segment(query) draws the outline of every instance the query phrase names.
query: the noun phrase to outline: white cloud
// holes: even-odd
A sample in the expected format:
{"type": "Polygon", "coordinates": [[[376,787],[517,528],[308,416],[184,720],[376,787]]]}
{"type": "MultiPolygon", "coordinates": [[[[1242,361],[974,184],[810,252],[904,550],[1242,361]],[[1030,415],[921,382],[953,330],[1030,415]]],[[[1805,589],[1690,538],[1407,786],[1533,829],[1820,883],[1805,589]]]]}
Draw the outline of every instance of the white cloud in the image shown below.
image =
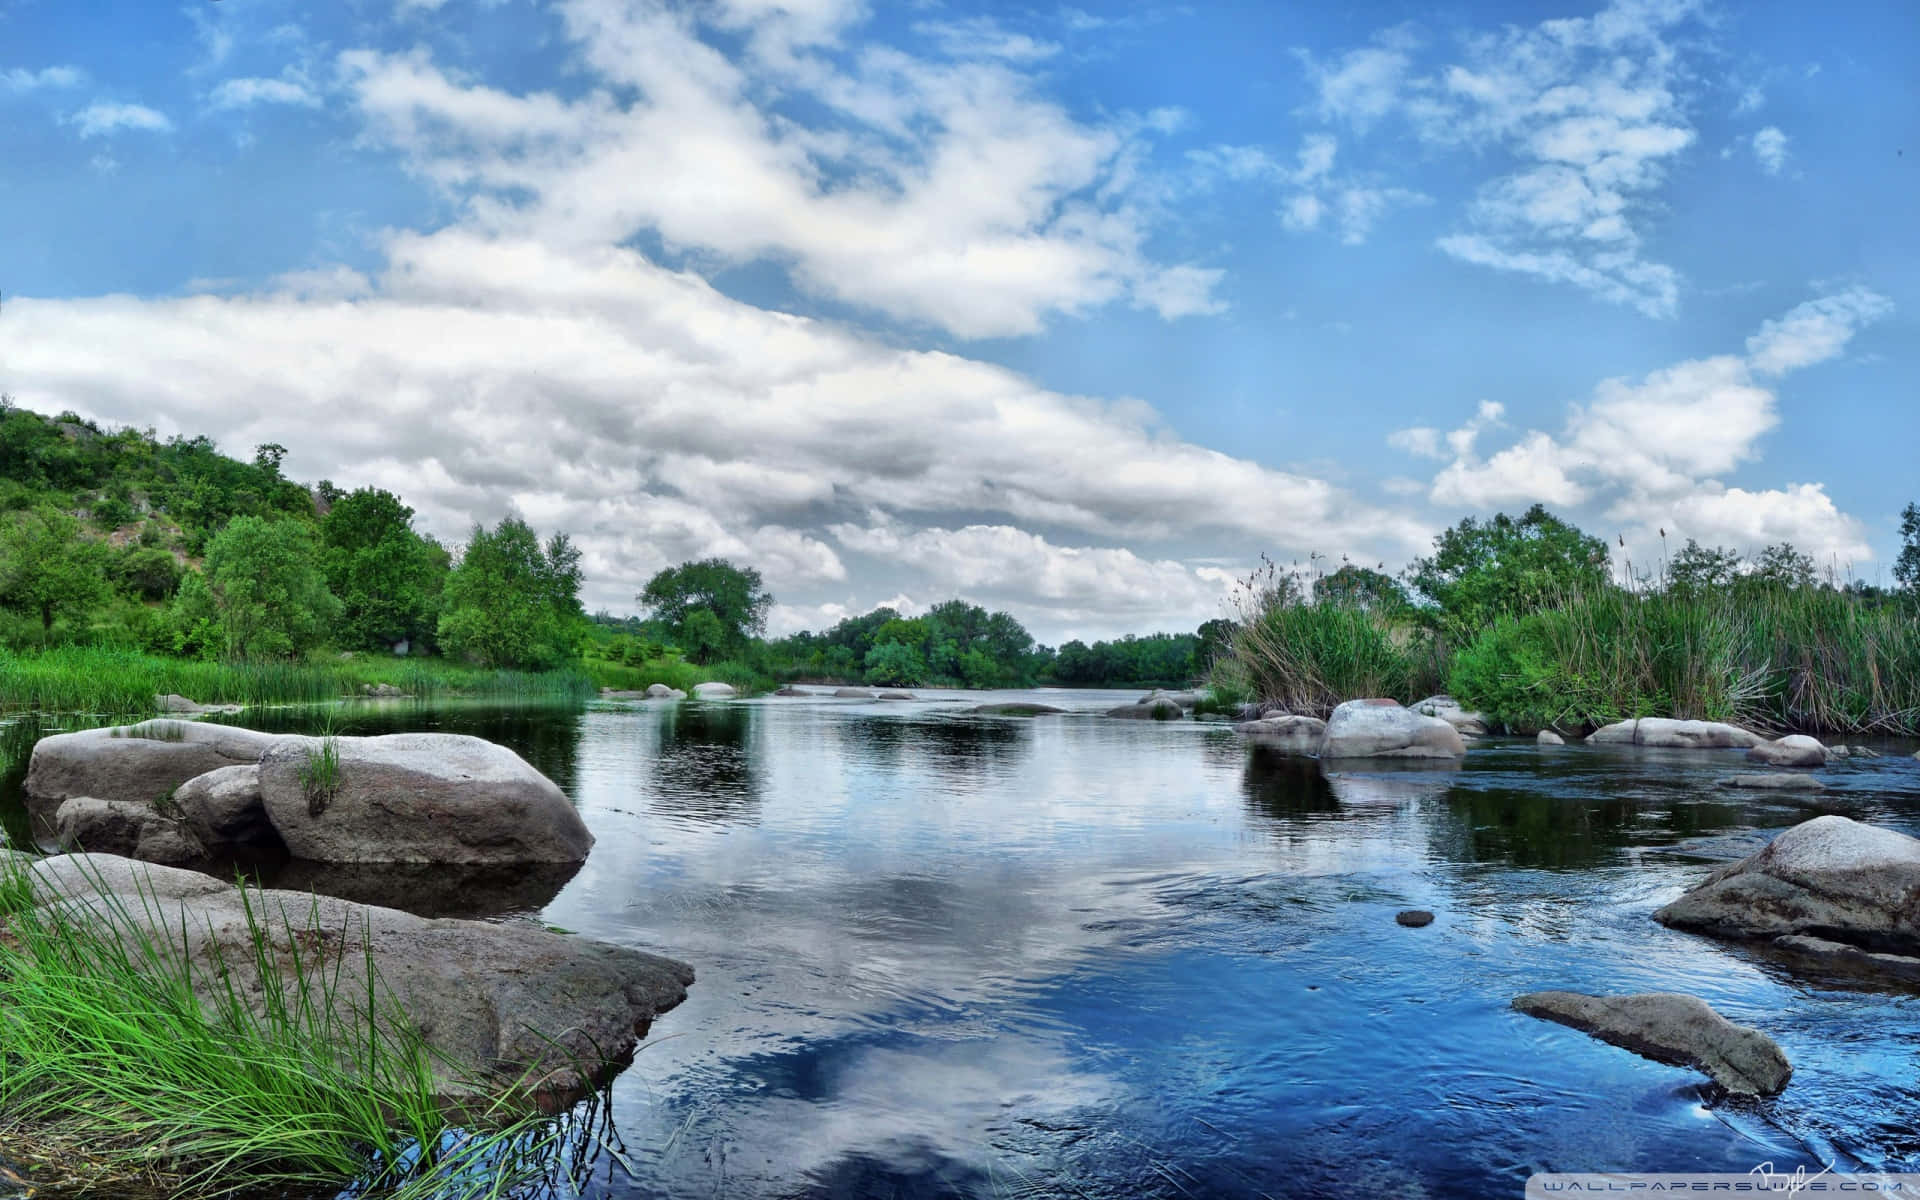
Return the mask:
{"type": "Polygon", "coordinates": [[[1474,419],[1446,436],[1431,428],[1402,429],[1388,440],[1406,452],[1440,458],[1443,439],[1452,458],[1433,480],[1429,495],[1435,504],[1481,509],[1539,503],[1568,507],[1595,503],[1643,553],[1659,530],[1750,550],[1771,542],[1790,541],[1824,561],[1858,562],[1872,557],[1859,522],[1838,510],[1821,485],[1796,483],[1780,489],[1752,490],[1727,485],[1719,478],[1758,458],[1760,441],[1781,424],[1776,395],[1759,380],[1838,357],[1860,327],[1891,312],[1891,303],[1874,293],[1854,289],[1805,303],[1767,323],[1747,343],[1748,357],[1727,355],[1691,360],[1651,372],[1640,380],[1610,379],[1599,384],[1586,404],[1574,407],[1559,435],[1527,430],[1517,442],[1483,459],[1476,451],[1481,434],[1500,420],[1498,406],[1483,405],[1474,419]]]}
{"type": "Polygon", "coordinates": [[[1788,156],[1788,136],[1776,127],[1768,126],[1753,134],[1751,145],[1754,156],[1764,172],[1769,175],[1778,175],[1784,167],[1788,156]]]}
{"type": "Polygon", "coordinates": [[[506,92],[455,79],[422,54],[394,56],[355,51],[340,56],[341,77],[377,136],[405,152],[418,170],[467,201],[476,227],[566,245],[613,244],[652,229],[674,250],[698,251],[724,262],[773,261],[810,293],[968,337],[1034,334],[1051,317],[1123,302],[1171,317],[1216,311],[1211,269],[1156,261],[1145,248],[1158,214],[1133,186],[1153,117],[1083,122],[1034,92],[1030,79],[995,60],[929,60],[874,43],[843,55],[842,37],[865,16],[855,4],[778,5],[746,0],[680,13],[604,0],[569,0],[560,11],[593,87],[579,99],[506,92]],[[826,118],[806,126],[780,114],[796,98],[820,107],[826,118]],[[709,37],[714,30],[748,32],[743,49],[725,53],[709,37]]]}
{"type": "Polygon", "coordinates": [[[61,88],[77,86],[85,80],[85,74],[77,68],[69,65],[57,65],[35,70],[12,68],[0,72],[0,92],[24,93],[42,89],[61,88]]]}
{"type": "MultiPolygon", "coordinates": [[[[1144,408],[1052,393],[1003,368],[942,353],[905,352],[825,324],[755,308],[725,297],[699,278],[614,247],[568,249],[456,229],[390,238],[385,273],[371,280],[342,269],[297,273],[267,293],[168,299],[10,300],[0,350],[7,390],[31,407],[180,432],[214,431],[237,454],[268,440],[294,447],[287,468],[298,477],[391,488],[415,506],[427,528],[449,539],[516,509],[541,527],[570,529],[585,553],[591,604],[621,608],[656,569],[711,553],[756,562],[785,603],[836,601],[859,582],[827,529],[933,525],[989,561],[1018,562],[1031,574],[1029,615],[1082,610],[1105,603],[1173,606],[1167,619],[1196,612],[1206,576],[1126,549],[1063,547],[1025,530],[1061,530],[1107,544],[1216,539],[1274,549],[1392,557],[1423,546],[1431,531],[1418,519],[1369,505],[1323,480],[1212,451],[1172,437],[1144,408]]],[[[884,587],[934,593],[930,578],[953,578],[929,557],[913,580],[887,576],[884,587]]]]}
{"type": "Polygon", "coordinates": [[[1465,150],[1479,157],[1506,156],[1497,174],[1480,187],[1463,229],[1438,239],[1438,249],[1463,261],[1576,286],[1657,317],[1671,316],[1678,306],[1679,278],[1672,268],[1642,255],[1643,227],[1671,162],[1697,138],[1681,98],[1686,69],[1670,32],[1692,14],[1691,0],[1619,0],[1592,17],[1552,20],[1465,38],[1459,57],[1424,56],[1416,39],[1403,27],[1326,65],[1307,60],[1321,115],[1362,132],[1396,114],[1418,141],[1431,148],[1465,150]]]}
{"type": "Polygon", "coordinates": [[[304,80],[293,78],[236,77],[225,80],[212,91],[209,101],[214,109],[242,109],[264,104],[284,105],[313,108],[320,106],[320,98],[304,80]]]}
{"type": "Polygon", "coordinates": [[[172,130],[173,124],[164,114],[143,105],[107,102],[96,102],[72,116],[69,121],[78,128],[81,137],[88,138],[108,135],[122,130],[164,133],[172,130]]]}
{"type": "Polygon", "coordinates": [[[1014,62],[1032,62],[1050,57],[1060,52],[1059,44],[1037,39],[1025,34],[1008,31],[988,17],[974,17],[960,20],[915,23],[914,31],[929,38],[949,57],[1002,59],[1014,62]]]}

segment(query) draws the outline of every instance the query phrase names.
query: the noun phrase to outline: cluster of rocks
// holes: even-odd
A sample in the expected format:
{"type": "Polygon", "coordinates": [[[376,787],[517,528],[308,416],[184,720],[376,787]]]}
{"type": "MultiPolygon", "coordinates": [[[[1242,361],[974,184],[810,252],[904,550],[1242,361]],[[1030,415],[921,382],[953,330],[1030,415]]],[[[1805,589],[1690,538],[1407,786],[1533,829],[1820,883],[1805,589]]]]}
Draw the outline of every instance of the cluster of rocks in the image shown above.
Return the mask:
{"type": "Polygon", "coordinates": [[[560,789],[509,749],[469,736],[439,733],[317,738],[185,721],[157,720],[134,726],[94,729],[43,738],[32,752],[25,789],[35,815],[53,826],[62,846],[117,854],[180,866],[272,848],[310,861],[475,864],[583,862],[594,840],[560,789]]]}
{"type": "MultiPolygon", "coordinates": [[[[643,690],[625,690],[602,688],[599,697],[604,700],[617,701],[683,700],[688,698],[688,692],[662,683],[653,683],[643,690]]],[[[694,686],[692,694],[695,699],[708,700],[731,699],[737,697],[738,691],[732,685],[722,682],[704,682],[694,686]]]]}
{"type": "MultiPolygon", "coordinates": [[[[1465,756],[1466,746],[1459,725],[1442,715],[1430,715],[1388,699],[1351,700],[1338,706],[1326,722],[1313,717],[1276,713],[1236,725],[1236,731],[1262,747],[1283,754],[1334,759],[1366,759],[1371,758],[1457,760],[1465,756]]],[[[1458,718],[1461,713],[1456,705],[1450,711],[1458,718]]]]}

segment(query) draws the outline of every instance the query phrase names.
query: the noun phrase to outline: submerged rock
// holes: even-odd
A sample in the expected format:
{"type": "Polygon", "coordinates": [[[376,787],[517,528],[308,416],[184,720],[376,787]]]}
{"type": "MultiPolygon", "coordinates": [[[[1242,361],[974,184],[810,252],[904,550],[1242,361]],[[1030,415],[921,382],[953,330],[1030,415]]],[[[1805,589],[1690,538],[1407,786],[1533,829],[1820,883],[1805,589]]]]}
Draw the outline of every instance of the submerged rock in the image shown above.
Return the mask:
{"type": "Polygon", "coordinates": [[[1068,710],[1041,703],[1011,702],[984,704],[972,707],[969,711],[975,714],[1024,717],[1060,714],[1068,710]]]}
{"type": "Polygon", "coordinates": [[[78,797],[151,803],[165,798],[189,779],[227,766],[257,763],[280,736],[236,727],[181,720],[154,720],[131,726],[94,729],[43,737],[33,748],[25,787],[30,799],[51,812],[63,800],[78,797]]]}
{"type": "Polygon", "coordinates": [[[866,689],[854,687],[842,687],[836,689],[832,694],[835,698],[846,699],[872,700],[877,698],[875,693],[866,689]]]}
{"type": "Polygon", "coordinates": [[[1905,953],[1920,952],[1920,839],[1832,815],[1823,815],[1785,830],[1758,852],[1714,871],[1705,881],[1653,914],[1669,927],[1732,938],[1772,938],[1803,933],[1869,948],[1905,953]]]}
{"type": "Polygon", "coordinates": [[[883,701],[910,701],[918,699],[913,693],[906,691],[899,691],[883,691],[878,694],[877,699],[883,701]]]}
{"type": "Polygon", "coordinates": [[[290,981],[291,947],[333,981],[336,1003],[363,1005],[370,991],[379,998],[379,1021],[390,1029],[400,1020],[415,1026],[434,1053],[435,1081],[450,1104],[470,1103],[502,1096],[549,1108],[569,1101],[626,1063],[655,1018],[682,1002],[695,974],[685,963],[524,924],[426,919],[396,910],[294,891],[247,889],[198,873],[93,853],[25,861],[37,906],[58,908],[62,919],[84,922],[131,949],[141,936],[188,958],[200,999],[211,1005],[224,991],[219,980],[229,972],[234,994],[261,1011],[268,999],[247,913],[249,904],[266,937],[266,970],[290,981]]]}
{"type": "Polygon", "coordinates": [[[691,692],[696,699],[729,699],[737,696],[737,690],[729,683],[713,681],[695,684],[691,692]]]}
{"type": "Polygon", "coordinates": [[[1661,1063],[1699,1069],[1731,1093],[1768,1096],[1781,1092],[1791,1078],[1792,1068],[1776,1043],[1757,1029],[1732,1023],[1696,996],[1674,993],[1644,993],[1620,996],[1597,996],[1564,991],[1543,991],[1517,996],[1512,1007],[1525,1014],[1563,1024],[1661,1063]]]}
{"type": "Polygon", "coordinates": [[[1124,706],[1107,711],[1105,715],[1111,718],[1136,720],[1175,721],[1184,719],[1185,710],[1179,703],[1163,696],[1138,703],[1124,706]]]}
{"type": "Polygon", "coordinates": [[[1844,943],[1807,935],[1787,935],[1775,939],[1771,945],[1782,952],[1800,959],[1816,961],[1825,967],[1882,978],[1892,978],[1920,982],[1920,957],[1867,950],[1844,943]]]}
{"type": "Polygon", "coordinates": [[[294,857],[326,862],[556,863],[583,861],[593,843],[592,835],[560,789],[511,750],[470,736],[439,733],[412,733],[363,738],[281,739],[262,758],[259,777],[266,814],[294,857]],[[323,759],[329,744],[336,759],[328,779],[323,759]]]}
{"type": "Polygon", "coordinates": [[[1539,745],[1552,745],[1556,746],[1565,744],[1564,738],[1559,734],[1550,730],[1541,730],[1538,734],[1536,740],[1539,745]]]}
{"type": "Polygon", "coordinates": [[[775,697],[798,697],[810,695],[813,693],[791,685],[784,685],[772,693],[775,697]]]}
{"type": "Polygon", "coordinates": [[[1457,759],[1465,756],[1466,749],[1460,733],[1447,720],[1414,712],[1389,699],[1365,699],[1345,702],[1337,707],[1327,723],[1321,758],[1414,758],[1457,759]]]}
{"type": "Polygon", "coordinates": [[[1424,910],[1405,910],[1396,914],[1396,923],[1404,927],[1417,928],[1426,927],[1434,921],[1435,917],[1432,912],[1424,910]]]}
{"type": "Polygon", "coordinates": [[[1427,716],[1438,717],[1446,721],[1465,737],[1487,736],[1489,727],[1484,716],[1480,713],[1468,711],[1453,697],[1446,695],[1435,695],[1412,705],[1412,711],[1427,716]]]}
{"type": "Polygon", "coordinates": [[[1822,767],[1829,757],[1827,748],[1816,739],[1805,735],[1790,735],[1774,741],[1757,744],[1747,751],[1748,760],[1768,765],[1787,767],[1822,767]]]}
{"type": "Polygon", "coordinates": [[[1618,722],[1595,731],[1585,739],[1593,744],[1628,744],[1652,748],[1707,749],[1750,748],[1766,740],[1757,733],[1724,723],[1660,718],[1643,718],[1618,722]]]}
{"type": "Polygon", "coordinates": [[[1316,718],[1283,714],[1237,724],[1234,729],[1241,735],[1281,754],[1304,757],[1318,755],[1325,738],[1327,723],[1316,718]]]}
{"type": "Polygon", "coordinates": [[[1741,773],[1721,779],[1717,785],[1723,788],[1746,790],[1762,790],[1796,792],[1821,792],[1827,790],[1827,785],[1812,776],[1780,773],[1741,773]]]}

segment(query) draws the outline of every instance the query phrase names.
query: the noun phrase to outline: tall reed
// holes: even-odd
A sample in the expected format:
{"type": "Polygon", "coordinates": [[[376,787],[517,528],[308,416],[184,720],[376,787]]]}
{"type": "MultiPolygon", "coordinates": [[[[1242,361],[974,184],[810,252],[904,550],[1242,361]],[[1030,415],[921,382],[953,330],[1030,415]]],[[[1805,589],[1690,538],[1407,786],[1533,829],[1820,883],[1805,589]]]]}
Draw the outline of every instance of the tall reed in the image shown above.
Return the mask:
{"type": "Polygon", "coordinates": [[[1305,601],[1281,592],[1270,592],[1247,607],[1232,635],[1230,650],[1215,663],[1215,685],[1279,704],[1292,713],[1324,717],[1343,700],[1382,697],[1411,702],[1439,691],[1442,673],[1439,643],[1411,622],[1404,612],[1333,600],[1305,601]]]}

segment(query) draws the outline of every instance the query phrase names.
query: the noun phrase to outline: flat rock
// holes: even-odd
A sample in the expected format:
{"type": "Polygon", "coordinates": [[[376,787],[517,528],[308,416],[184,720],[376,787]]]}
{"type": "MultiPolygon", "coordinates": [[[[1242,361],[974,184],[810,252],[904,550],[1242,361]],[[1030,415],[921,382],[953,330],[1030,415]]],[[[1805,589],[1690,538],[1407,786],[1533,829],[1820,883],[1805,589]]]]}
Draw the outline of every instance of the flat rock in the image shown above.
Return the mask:
{"type": "Polygon", "coordinates": [[[1595,744],[1628,744],[1652,748],[1697,749],[1713,749],[1750,748],[1766,740],[1756,733],[1726,723],[1660,718],[1642,718],[1618,722],[1595,731],[1585,740],[1595,744]]]}
{"type": "Polygon", "coordinates": [[[1006,716],[1020,716],[1024,717],[1060,714],[1068,710],[1041,703],[1012,702],[1010,703],[990,703],[975,706],[968,711],[976,714],[1006,716]]]}
{"type": "Polygon", "coordinates": [[[1422,715],[1438,717],[1446,721],[1465,737],[1480,737],[1489,734],[1489,726],[1483,714],[1467,710],[1453,697],[1446,695],[1436,695],[1411,705],[1411,710],[1422,715]]]}
{"type": "Polygon", "coordinates": [[[261,790],[259,767],[255,763],[221,768],[190,779],[173,792],[173,803],[199,842],[210,850],[221,851],[234,847],[270,847],[284,844],[267,814],[261,790]]]}
{"type": "Polygon", "coordinates": [[[1565,739],[1559,734],[1550,730],[1542,730],[1537,734],[1536,741],[1539,745],[1551,745],[1556,746],[1565,744],[1565,739]]]}
{"type": "Polygon", "coordinates": [[[236,713],[242,710],[242,706],[235,704],[202,705],[184,696],[170,693],[155,696],[156,709],[164,713],[182,715],[199,715],[213,713],[236,713]]]}
{"type": "Polygon", "coordinates": [[[1597,996],[1564,991],[1545,991],[1519,995],[1511,1003],[1521,1013],[1563,1024],[1661,1063],[1699,1069],[1731,1093],[1769,1097],[1782,1091],[1792,1076],[1792,1068],[1776,1043],[1759,1030],[1730,1022],[1697,997],[1676,993],[1646,993],[1618,996],[1597,996]]]}
{"type": "Polygon", "coordinates": [[[1836,815],[1822,815],[1785,830],[1755,854],[1716,869],[1705,881],[1655,913],[1656,919],[1671,927],[1724,937],[1773,939],[1785,935],[1805,934],[1896,953],[1920,953],[1920,840],[1836,815]]]}
{"type": "Polygon", "coordinates": [[[1785,767],[1819,767],[1825,764],[1829,756],[1827,748],[1816,739],[1806,735],[1790,735],[1770,742],[1763,742],[1748,749],[1747,758],[1751,761],[1767,765],[1785,767]]]}
{"type": "Polygon", "coordinates": [[[1801,958],[1817,960],[1827,966],[1877,977],[1888,977],[1920,982],[1920,957],[1865,950],[1849,944],[1807,935],[1787,935],[1774,939],[1772,946],[1801,958]]]}
{"type": "Polygon", "coordinates": [[[177,787],[193,778],[227,766],[257,763],[280,736],[237,727],[182,720],[153,720],[136,725],[79,731],[43,737],[33,748],[25,787],[29,798],[50,811],[61,801],[76,797],[151,803],[171,795],[177,787]]]}
{"type": "Polygon", "coordinates": [[[1731,789],[1781,791],[1794,792],[1824,792],[1828,786],[1818,779],[1808,775],[1776,773],[1741,773],[1718,780],[1718,786],[1731,789]]]}
{"type": "Polygon", "coordinates": [[[290,978],[289,946],[298,945],[306,962],[323,968],[346,1003],[380,995],[380,1022],[413,1024],[435,1052],[435,1078],[450,1104],[503,1095],[540,1107],[566,1102],[626,1063],[655,1017],[682,1002],[694,972],[681,962],[526,924],[426,919],[396,910],[294,891],[247,889],[203,874],[96,854],[28,860],[35,901],[131,945],[143,936],[188,957],[203,1002],[210,1002],[219,970],[231,972],[237,994],[257,1008],[264,1007],[263,972],[247,922],[247,903],[265,926],[270,955],[264,970],[290,978]]]}
{"type": "Polygon", "coordinates": [[[1183,720],[1186,710],[1175,701],[1164,697],[1149,700],[1108,710],[1105,715],[1111,718],[1134,720],[1174,721],[1183,720]]]}
{"type": "Polygon", "coordinates": [[[884,691],[879,693],[876,698],[882,701],[910,701],[918,699],[913,693],[906,691],[899,691],[884,691]]]}
{"type": "Polygon", "coordinates": [[[1336,708],[1327,723],[1321,758],[1411,758],[1460,759],[1466,754],[1465,742],[1453,725],[1443,719],[1414,712],[1387,698],[1347,701],[1336,708]]]}
{"type": "Polygon", "coordinates": [[[1316,718],[1284,714],[1236,724],[1235,732],[1281,754],[1304,757],[1318,755],[1325,738],[1327,723],[1316,718]]]}
{"type": "Polygon", "coordinates": [[[876,694],[867,689],[852,687],[842,687],[835,690],[832,694],[834,698],[847,699],[870,700],[876,699],[876,694]]]}
{"type": "Polygon", "coordinates": [[[1150,704],[1158,700],[1166,700],[1178,705],[1183,709],[1190,710],[1198,706],[1200,702],[1210,694],[1199,690],[1170,691],[1162,689],[1156,689],[1140,699],[1137,704],[1150,704]]]}
{"type": "Polygon", "coordinates": [[[338,761],[332,788],[314,787],[305,777],[311,760],[322,751],[322,739],[283,739],[270,748],[260,763],[261,792],[268,817],[294,857],[324,862],[559,863],[583,861],[593,843],[592,835],[560,789],[511,750],[474,737],[441,733],[412,733],[363,738],[331,738],[338,761]]]}
{"type": "Polygon", "coordinates": [[[1435,918],[1432,912],[1424,910],[1404,910],[1396,914],[1395,919],[1396,923],[1402,926],[1413,928],[1419,928],[1431,925],[1435,918]]]}
{"type": "Polygon", "coordinates": [[[128,856],[144,861],[184,867],[201,862],[208,857],[206,848],[196,840],[183,821],[162,814],[146,803],[78,797],[62,801],[55,816],[57,843],[62,851],[87,851],[128,856]]]}

